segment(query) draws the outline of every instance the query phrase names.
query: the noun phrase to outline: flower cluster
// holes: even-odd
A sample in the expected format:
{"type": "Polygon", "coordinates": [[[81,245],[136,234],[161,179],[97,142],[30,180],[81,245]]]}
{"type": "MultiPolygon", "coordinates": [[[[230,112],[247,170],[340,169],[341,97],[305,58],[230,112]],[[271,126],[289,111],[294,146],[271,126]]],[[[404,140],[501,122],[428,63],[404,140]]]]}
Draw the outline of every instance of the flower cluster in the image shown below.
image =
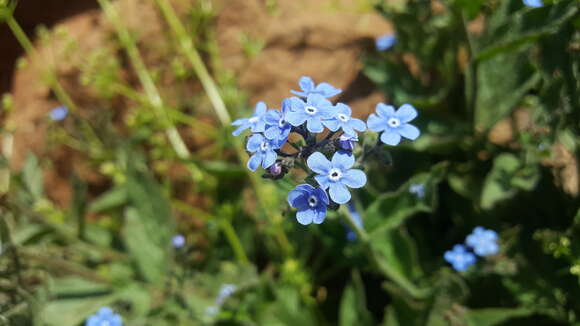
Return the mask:
{"type": "Polygon", "coordinates": [[[121,316],[114,313],[112,309],[108,307],[102,307],[94,314],[89,317],[85,322],[85,326],[122,326],[123,322],[121,316]]]}
{"type": "Polygon", "coordinates": [[[456,244],[453,249],[445,252],[444,259],[451,264],[454,269],[461,272],[466,270],[470,266],[477,262],[476,255],[483,257],[497,254],[499,250],[498,237],[497,232],[478,226],[466,237],[465,244],[456,244]],[[473,252],[469,251],[468,248],[472,248],[473,252]]]}
{"type": "Polygon", "coordinates": [[[351,108],[345,103],[333,103],[328,99],[343,92],[328,83],[315,84],[311,78],[303,76],[299,81],[300,91],[291,90],[296,96],[283,99],[280,110],[269,109],[264,102],[259,102],[252,117],[236,120],[231,124],[238,127],[232,134],[238,137],[245,129],[254,133],[247,138],[246,149],[251,155],[247,163],[248,169],[254,171],[261,167],[266,170],[264,177],[274,179],[280,179],[293,168],[298,167],[303,169],[308,175],[305,183],[299,185],[289,193],[287,200],[290,206],[297,209],[296,218],[300,224],[319,224],[324,222],[328,208],[348,203],[351,199],[350,188],[354,189],[363,187],[367,181],[366,175],[355,158],[354,153],[359,134],[367,129],[381,134],[376,147],[382,143],[393,146],[399,145],[403,137],[414,141],[420,134],[419,129],[409,123],[418,115],[416,109],[409,104],[402,105],[398,110],[392,106],[381,103],[377,104],[376,113],[371,114],[366,122],[353,117],[351,108]],[[302,139],[298,142],[293,142],[292,134],[298,134],[302,139]],[[319,135],[325,131],[327,135],[319,135]],[[287,152],[291,148],[295,152],[287,152]]]}
{"type": "Polygon", "coordinates": [[[237,286],[232,284],[223,284],[221,287],[215,300],[215,304],[207,308],[206,313],[209,315],[215,315],[218,313],[225,302],[237,289],[237,286]]]}

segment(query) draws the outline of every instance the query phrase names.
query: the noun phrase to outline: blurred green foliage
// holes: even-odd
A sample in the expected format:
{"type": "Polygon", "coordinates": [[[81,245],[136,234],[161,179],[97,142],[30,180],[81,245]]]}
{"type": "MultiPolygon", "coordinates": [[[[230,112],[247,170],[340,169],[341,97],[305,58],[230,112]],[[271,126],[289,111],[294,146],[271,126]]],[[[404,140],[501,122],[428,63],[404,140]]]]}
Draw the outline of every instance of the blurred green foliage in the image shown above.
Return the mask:
{"type": "MultiPolygon", "coordinates": [[[[246,171],[243,152],[226,127],[216,129],[216,119],[202,119],[213,109],[220,115],[208,83],[216,81],[223,101],[230,110],[246,108],[246,96],[237,89],[235,77],[220,66],[212,26],[216,13],[210,1],[197,1],[183,21],[185,28],[181,31],[162,0],[157,2],[175,36],[157,50],[169,67],[146,67],[133,63],[145,92],[121,79],[116,51],[129,51],[128,60],[139,60],[133,37],[117,25],[115,46],[88,55],[81,68],[80,82],[99,95],[99,117],[84,119],[72,112],[70,125],[51,125],[50,139],[82,152],[92,168],[105,177],[105,188],[96,191],[78,175],[70,179],[73,192],[71,207],[60,207],[47,198],[42,172],[60,163],[29,155],[21,171],[10,171],[3,162],[0,173],[9,172],[9,192],[3,192],[0,225],[0,324],[78,326],[100,307],[108,305],[123,316],[126,325],[382,325],[386,326],[580,325],[580,268],[578,183],[565,188],[568,182],[551,162],[559,152],[567,152],[577,180],[580,149],[580,8],[576,1],[545,1],[545,7],[531,9],[518,0],[374,1],[374,8],[394,24],[398,43],[388,52],[369,52],[362,58],[365,75],[397,106],[407,102],[419,107],[422,136],[415,142],[376,154],[380,162],[367,171],[370,184],[358,194],[356,205],[363,218],[364,231],[355,242],[348,242],[340,218],[346,212],[334,211],[323,225],[299,226],[284,201],[293,184],[290,179],[262,181],[246,171]],[[443,253],[459,242],[478,224],[500,233],[501,253],[480,261],[465,273],[454,272],[443,260],[443,253]],[[180,90],[161,90],[159,103],[152,88],[166,73],[184,82],[200,78],[207,96],[184,97],[180,90]],[[183,156],[170,129],[187,127],[207,144],[183,156]],[[115,127],[112,111],[119,95],[131,102],[121,131],[115,127]],[[234,284],[237,290],[220,305],[215,302],[221,285],[234,284]],[[494,141],[500,123],[510,126],[508,141],[494,141]],[[172,236],[184,233],[187,245],[178,249],[171,247],[172,236]],[[198,50],[214,76],[199,74],[198,50]],[[408,191],[412,184],[426,185],[423,198],[408,191]],[[183,30],[196,37],[188,43],[183,41],[183,30]],[[522,128],[521,115],[530,122],[522,128]]],[[[243,49],[249,57],[256,55],[266,44],[242,34],[243,49]]]]}

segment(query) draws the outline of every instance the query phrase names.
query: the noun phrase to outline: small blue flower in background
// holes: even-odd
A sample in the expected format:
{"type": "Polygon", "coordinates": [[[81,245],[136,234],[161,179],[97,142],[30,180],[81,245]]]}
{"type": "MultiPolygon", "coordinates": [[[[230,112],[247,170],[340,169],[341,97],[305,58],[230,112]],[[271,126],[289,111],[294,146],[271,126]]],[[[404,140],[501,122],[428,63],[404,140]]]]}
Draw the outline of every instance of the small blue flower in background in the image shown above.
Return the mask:
{"type": "Polygon", "coordinates": [[[324,221],[329,201],[328,196],[324,190],[320,188],[314,188],[313,186],[306,184],[302,184],[297,186],[294,190],[290,191],[288,195],[287,200],[290,206],[298,210],[296,217],[299,223],[304,225],[308,225],[312,223],[320,224],[324,221]]]}
{"type": "Polygon", "coordinates": [[[216,298],[216,305],[219,306],[223,305],[223,304],[227,298],[228,298],[237,290],[237,286],[236,286],[232,284],[223,284],[220,289],[216,298]]]}
{"type": "MultiPolygon", "coordinates": [[[[350,216],[353,221],[355,225],[362,228],[363,224],[361,216],[357,210],[353,202],[352,201],[348,203],[348,208],[350,215],[350,216]]],[[[347,227],[347,232],[346,237],[348,241],[354,241],[357,239],[357,235],[355,231],[350,229],[351,228],[347,227]]]]}
{"type": "Polygon", "coordinates": [[[352,152],[355,146],[355,142],[358,142],[358,137],[359,136],[355,135],[342,134],[339,138],[338,143],[340,148],[346,151],[352,152]]]}
{"type": "Polygon", "coordinates": [[[523,2],[526,6],[534,8],[538,8],[543,6],[544,5],[542,0],[523,0],[523,2]]]}
{"type": "Polygon", "coordinates": [[[54,121],[60,121],[64,119],[65,119],[68,114],[68,108],[65,106],[58,106],[50,111],[49,114],[50,118],[54,121]]]}
{"type": "Polygon", "coordinates": [[[285,99],[282,104],[282,108],[281,112],[276,110],[268,110],[265,116],[265,121],[267,125],[264,134],[265,137],[272,140],[277,140],[280,147],[286,142],[291,131],[292,126],[286,121],[285,116],[288,111],[289,111],[291,104],[290,105],[291,99],[285,99]]]}
{"type": "Polygon", "coordinates": [[[425,188],[424,184],[411,184],[409,188],[409,192],[417,196],[417,198],[422,199],[425,197],[425,188]]]}
{"type": "Polygon", "coordinates": [[[419,137],[420,133],[418,128],[408,123],[417,117],[417,112],[413,106],[409,104],[403,104],[396,112],[393,106],[392,106],[379,103],[376,108],[377,114],[371,114],[368,119],[367,123],[370,130],[377,132],[382,132],[380,139],[385,144],[394,146],[399,144],[402,137],[414,140],[419,137]]]}
{"type": "Polygon", "coordinates": [[[183,235],[179,234],[177,235],[175,235],[172,239],[172,243],[173,247],[177,249],[182,248],[185,244],[185,238],[183,235]]]}
{"type": "Polygon", "coordinates": [[[112,309],[108,307],[102,307],[98,312],[90,316],[86,321],[85,326],[122,326],[123,322],[121,316],[117,314],[113,313],[112,309]]]}
{"type": "Polygon", "coordinates": [[[466,244],[472,248],[477,255],[482,256],[494,255],[499,251],[498,236],[496,232],[492,230],[486,229],[479,226],[474,228],[473,232],[467,236],[466,240],[466,244]]]}
{"type": "Polygon", "coordinates": [[[264,137],[260,134],[254,134],[249,138],[247,143],[246,148],[248,152],[254,153],[250,158],[247,164],[248,169],[255,171],[261,164],[264,169],[269,167],[275,163],[277,156],[275,149],[279,148],[279,144],[277,140],[270,140],[264,137]]]}
{"type": "Polygon", "coordinates": [[[396,36],[393,34],[386,34],[379,37],[375,40],[375,44],[378,51],[384,51],[390,49],[396,42],[396,36]]]}
{"type": "Polygon", "coordinates": [[[286,120],[292,125],[297,127],[306,122],[306,126],[309,132],[319,133],[324,130],[322,119],[330,119],[334,117],[335,111],[334,107],[332,103],[319,94],[312,94],[307,97],[306,102],[305,102],[297,98],[291,99],[291,111],[286,113],[286,120]]]}
{"type": "Polygon", "coordinates": [[[245,118],[236,120],[231,124],[234,126],[239,126],[239,128],[235,130],[232,134],[236,136],[240,135],[243,131],[250,128],[252,132],[265,132],[266,123],[264,120],[267,110],[267,105],[263,102],[257,102],[254,115],[250,118],[245,118]]]}
{"type": "Polygon", "coordinates": [[[461,244],[456,244],[452,250],[446,251],[444,255],[444,259],[449,263],[450,263],[455,270],[461,272],[466,270],[469,266],[473,265],[476,261],[476,256],[472,253],[468,251],[465,246],[461,244]]]}
{"type": "Polygon", "coordinates": [[[366,124],[362,120],[353,118],[351,117],[352,111],[348,105],[341,103],[336,104],[336,109],[334,113],[334,118],[327,120],[322,121],[323,125],[329,129],[334,132],[341,128],[342,128],[343,132],[349,135],[356,135],[356,130],[361,132],[366,130],[366,124]]]}
{"type": "Polygon", "coordinates": [[[365,173],[361,170],[355,169],[351,169],[355,162],[354,156],[350,153],[342,152],[336,152],[330,162],[321,152],[315,152],[308,157],[307,164],[309,168],[319,175],[314,178],[324,190],[330,188],[329,193],[332,200],[340,205],[346,203],[351,199],[351,195],[347,187],[354,188],[359,188],[365,185],[367,181],[365,173]]]}
{"type": "Polygon", "coordinates": [[[292,93],[298,96],[306,98],[311,94],[318,94],[326,98],[332,97],[341,93],[343,90],[336,88],[329,84],[324,82],[316,85],[311,78],[307,76],[302,76],[299,81],[299,85],[302,91],[297,91],[291,90],[292,93]]]}

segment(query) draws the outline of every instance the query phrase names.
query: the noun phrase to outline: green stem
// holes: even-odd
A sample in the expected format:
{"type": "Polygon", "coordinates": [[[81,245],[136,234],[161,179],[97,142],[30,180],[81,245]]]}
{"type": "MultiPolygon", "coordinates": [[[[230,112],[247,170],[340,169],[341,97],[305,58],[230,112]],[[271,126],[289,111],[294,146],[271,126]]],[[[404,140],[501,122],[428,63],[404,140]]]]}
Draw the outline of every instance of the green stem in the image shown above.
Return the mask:
{"type": "Polygon", "coordinates": [[[244,250],[243,246],[232,225],[228,219],[222,218],[220,222],[222,229],[232,248],[235,254],[238,261],[244,264],[248,264],[249,262],[244,250]]]}
{"type": "MultiPolygon", "coordinates": [[[[184,26],[167,0],[155,0],[156,3],[166,20],[176,39],[178,49],[182,54],[190,63],[202,85],[211,103],[218,118],[223,126],[229,126],[231,122],[231,118],[228,112],[215,82],[209,73],[201,57],[194,46],[192,41],[184,26]]],[[[285,254],[289,256],[293,255],[293,250],[284,231],[282,223],[283,221],[281,214],[273,211],[265,204],[264,199],[269,197],[270,195],[264,192],[260,184],[259,178],[256,174],[248,172],[248,175],[255,191],[259,206],[266,216],[272,221],[276,231],[275,234],[277,241],[285,254]]],[[[239,161],[243,162],[246,155],[242,144],[238,138],[233,138],[231,141],[234,145],[239,161]]]]}
{"type": "Polygon", "coordinates": [[[475,45],[471,35],[467,27],[468,22],[465,13],[461,12],[461,19],[464,35],[468,45],[469,62],[467,70],[465,79],[466,85],[466,105],[471,122],[473,131],[475,131],[475,122],[477,94],[477,63],[475,59],[476,55],[475,45]]]}

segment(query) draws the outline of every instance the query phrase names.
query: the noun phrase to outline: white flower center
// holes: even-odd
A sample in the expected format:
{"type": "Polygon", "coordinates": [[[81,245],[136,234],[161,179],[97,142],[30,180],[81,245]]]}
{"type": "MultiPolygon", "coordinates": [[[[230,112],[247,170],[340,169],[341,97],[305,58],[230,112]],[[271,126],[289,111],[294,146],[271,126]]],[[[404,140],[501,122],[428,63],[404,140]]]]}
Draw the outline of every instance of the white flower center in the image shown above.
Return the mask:
{"type": "Polygon", "coordinates": [[[260,149],[261,151],[265,151],[269,148],[269,144],[267,142],[263,141],[260,145],[260,149]]]}
{"type": "Polygon", "coordinates": [[[310,106],[306,106],[305,109],[304,109],[307,114],[312,115],[316,114],[318,110],[316,107],[310,106]]]}
{"type": "Polygon", "coordinates": [[[338,168],[334,168],[330,170],[328,175],[330,180],[333,181],[338,181],[342,177],[342,173],[341,170],[337,169],[338,168]]]}
{"type": "Polygon", "coordinates": [[[401,125],[401,123],[399,119],[392,117],[388,119],[388,122],[387,122],[390,127],[395,128],[401,125]]]}
{"type": "Polygon", "coordinates": [[[279,121],[279,126],[280,128],[284,127],[284,126],[286,123],[285,119],[283,118],[282,117],[279,121]]]}
{"type": "Polygon", "coordinates": [[[316,196],[315,195],[311,195],[308,199],[308,205],[311,207],[316,207],[318,203],[318,200],[316,196]]]}
{"type": "Polygon", "coordinates": [[[349,118],[346,114],[341,114],[343,113],[337,115],[337,116],[341,121],[346,122],[350,119],[349,118]]]}
{"type": "Polygon", "coordinates": [[[259,121],[260,118],[258,117],[253,117],[249,119],[248,122],[250,123],[254,123],[258,121],[259,121]]]}

